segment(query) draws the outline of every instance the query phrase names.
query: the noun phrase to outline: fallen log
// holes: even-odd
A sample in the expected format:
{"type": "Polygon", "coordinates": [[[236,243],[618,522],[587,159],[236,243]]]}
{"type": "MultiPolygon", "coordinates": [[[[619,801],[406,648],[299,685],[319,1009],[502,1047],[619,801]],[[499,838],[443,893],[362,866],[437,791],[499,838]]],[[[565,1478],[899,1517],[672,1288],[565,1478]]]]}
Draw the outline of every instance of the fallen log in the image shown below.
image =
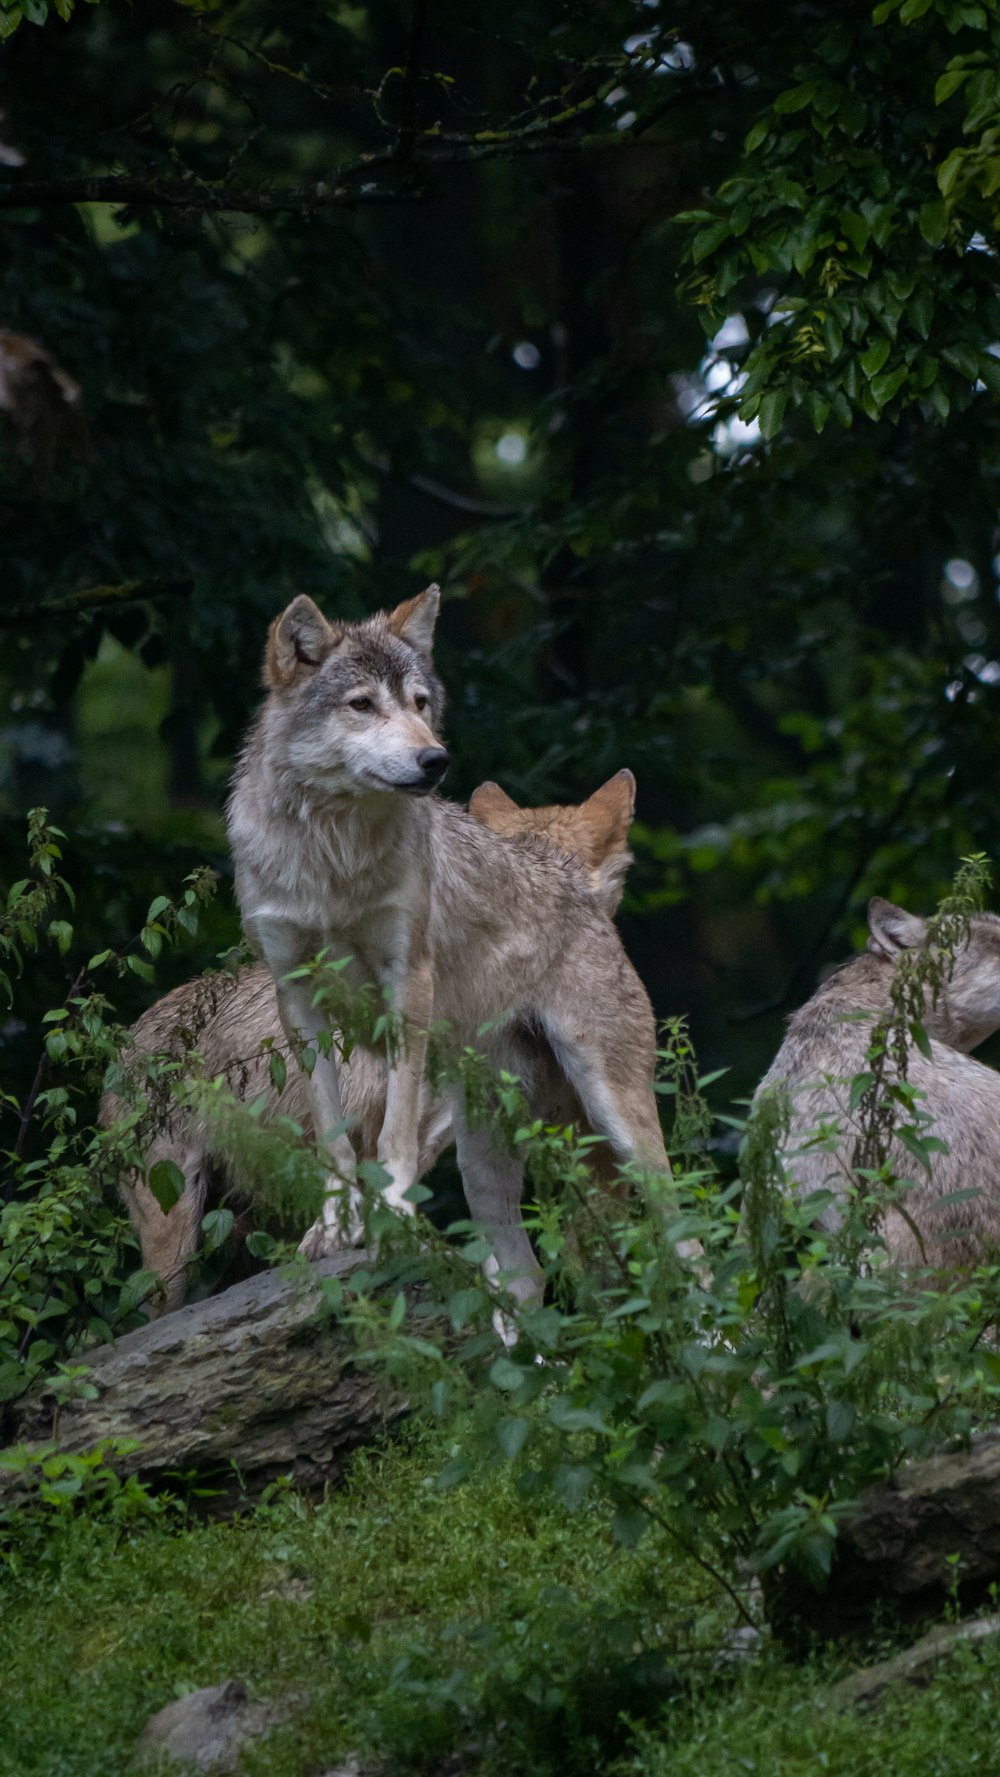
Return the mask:
{"type": "MultiPolygon", "coordinates": [[[[132,1439],[141,1447],[130,1455],[108,1457],[109,1466],[155,1485],[210,1489],[209,1509],[225,1510],[258,1496],[277,1476],[289,1475],[297,1486],[312,1490],[338,1478],[353,1450],[379,1436],[405,1409],[368,1370],[356,1366],[353,1339],[323,1308],[322,1280],[345,1276],[370,1259],[366,1253],[349,1251],[293,1272],[271,1271],[251,1278],[214,1297],[190,1304],[87,1354],[88,1381],[98,1389],[97,1398],[56,1407],[46,1392],[28,1396],[18,1409],[12,1442],[81,1453],[108,1439],[132,1439]]],[[[0,1502],[23,1489],[23,1477],[0,1470],[0,1502]]]]}
{"type": "Polygon", "coordinates": [[[800,1643],[810,1638],[835,1639],[867,1630],[879,1616],[915,1623],[936,1615],[954,1598],[967,1605],[980,1604],[1000,1578],[1000,1429],[976,1435],[969,1448],[905,1465],[890,1482],[865,1490],[854,1513],[841,1526],[828,1586],[819,1593],[787,1574],[766,1587],[768,1616],[774,1633],[785,1642],[800,1643]]]}

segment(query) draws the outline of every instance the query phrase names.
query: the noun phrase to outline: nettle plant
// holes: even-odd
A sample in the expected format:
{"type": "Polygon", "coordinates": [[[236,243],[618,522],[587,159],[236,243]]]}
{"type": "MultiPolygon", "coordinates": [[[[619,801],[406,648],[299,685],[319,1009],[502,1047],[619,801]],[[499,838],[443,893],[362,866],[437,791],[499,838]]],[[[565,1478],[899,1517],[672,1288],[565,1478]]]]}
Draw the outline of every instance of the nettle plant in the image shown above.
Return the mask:
{"type": "Polygon", "coordinates": [[[142,1291],[127,1274],[133,1270],[131,1237],[113,1186],[122,1169],[137,1158],[142,1131],[136,1112],[106,1131],[96,1127],[92,1116],[106,1071],[116,1064],[126,1034],[102,985],[130,972],[151,981],[153,960],[167,942],[197,929],[199,907],[215,889],[211,871],[199,870],[187,877],[177,898],[157,896],[132,944],[74,962],[73,889],[60,873],[62,832],[48,823],[45,809],[35,809],[28,821],[28,874],[8,888],[0,915],[0,991],[12,1008],[26,967],[50,947],[65,961],[67,986],[60,1004],[44,1013],[42,1042],[33,1078],[22,1100],[0,1088],[0,1410],[44,1374],[59,1400],[87,1387],[79,1358],[88,1346],[135,1325],[142,1291]]]}
{"type": "Polygon", "coordinates": [[[520,1311],[516,1347],[499,1353],[491,1324],[498,1298],[477,1273],[486,1249],[480,1229],[460,1222],[443,1239],[412,1227],[389,1229],[380,1262],[327,1287],[331,1309],[351,1321],[367,1358],[455,1432],[441,1486],[455,1486],[483,1462],[511,1461],[524,1494],[549,1489],[572,1511],[588,1498],[605,1503],[613,1537],[631,1547],[654,1525],[712,1575],[742,1619],[751,1618],[750,1576],[777,1590],[792,1571],[821,1586],[829,1572],[840,1521],[865,1485],[891,1474],[901,1461],[968,1433],[1000,1391],[1000,1363],[986,1335],[1000,1320],[1000,1268],[987,1264],[960,1278],[902,1278],[889,1267],[880,1224],[887,1207],[904,1208],[907,1182],[890,1172],[889,1152],[897,1143],[928,1171],[942,1146],[906,1073],[910,1044],[926,1045],[921,1009],[946,977],[987,878],[981,859],[971,861],[931,926],[931,946],[898,969],[890,1013],[873,1026],[866,1068],[853,1083],[851,1101],[862,1127],[855,1176],[836,1234],[815,1227],[829,1194],[799,1195],[781,1165],[789,1112],[779,1093],[762,1096],[744,1128],[740,1181],[725,1183],[712,1163],[706,1140],[709,1123],[685,1032],[675,1025],[664,1054],[665,1087],[673,1103],[673,1179],[626,1174],[615,1198],[589,1178],[586,1140],[528,1118],[515,1081],[483,1086],[482,1111],[527,1161],[531,1224],[549,1283],[545,1305],[520,1311]]]}

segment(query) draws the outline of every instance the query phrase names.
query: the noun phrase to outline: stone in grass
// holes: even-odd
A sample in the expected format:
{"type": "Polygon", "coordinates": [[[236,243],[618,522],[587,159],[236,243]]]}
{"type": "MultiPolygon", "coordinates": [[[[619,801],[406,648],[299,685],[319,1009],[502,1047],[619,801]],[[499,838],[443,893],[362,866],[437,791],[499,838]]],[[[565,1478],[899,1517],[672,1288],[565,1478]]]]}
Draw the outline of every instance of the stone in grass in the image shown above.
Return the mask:
{"type": "Polygon", "coordinates": [[[238,1680],[229,1680],[182,1696],[155,1713],[145,1725],[136,1748],[141,1759],[156,1753],[213,1775],[237,1771],[241,1751],[249,1741],[264,1736],[283,1719],[283,1712],[249,1700],[245,1684],[238,1680]]]}
{"type": "Polygon", "coordinates": [[[918,1687],[932,1683],[938,1664],[960,1644],[977,1643],[1000,1633],[1000,1615],[949,1625],[938,1626],[905,1651],[885,1661],[854,1672],[833,1687],[830,1694],[831,1701],[840,1706],[870,1709],[876,1706],[889,1685],[903,1683],[918,1687]]]}

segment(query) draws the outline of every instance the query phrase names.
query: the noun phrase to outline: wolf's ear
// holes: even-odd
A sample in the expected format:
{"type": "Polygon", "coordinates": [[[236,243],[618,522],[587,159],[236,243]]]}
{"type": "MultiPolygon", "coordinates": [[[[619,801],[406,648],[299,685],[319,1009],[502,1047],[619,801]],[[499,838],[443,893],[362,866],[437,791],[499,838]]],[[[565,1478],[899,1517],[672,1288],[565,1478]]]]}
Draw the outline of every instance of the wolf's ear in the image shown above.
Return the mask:
{"type": "Polygon", "coordinates": [[[387,617],[388,626],[391,632],[425,658],[429,658],[432,651],[434,631],[439,609],[440,589],[437,584],[431,584],[421,593],[397,606],[387,617]]]}
{"type": "Polygon", "coordinates": [[[477,788],[470,798],[469,811],[479,823],[497,830],[507,827],[510,815],[520,813],[515,802],[493,781],[488,781],[477,788]]]}
{"type": "Polygon", "coordinates": [[[623,769],[592,794],[579,808],[579,815],[588,829],[593,849],[593,861],[595,865],[607,857],[626,850],[628,833],[633,817],[637,782],[629,770],[623,769]]]}
{"type": "Polygon", "coordinates": [[[628,870],[632,860],[632,853],[625,848],[610,853],[593,868],[591,873],[592,887],[595,898],[610,918],[614,916],[621,902],[628,870]]]}
{"type": "Polygon", "coordinates": [[[867,947],[869,952],[893,961],[902,951],[920,947],[926,940],[927,922],[881,897],[875,896],[870,900],[868,910],[869,937],[867,947]]]}
{"type": "Polygon", "coordinates": [[[329,624],[313,601],[307,595],[299,595],[270,626],[264,665],[264,683],[270,689],[286,689],[298,679],[312,673],[340,640],[342,632],[329,624]]]}

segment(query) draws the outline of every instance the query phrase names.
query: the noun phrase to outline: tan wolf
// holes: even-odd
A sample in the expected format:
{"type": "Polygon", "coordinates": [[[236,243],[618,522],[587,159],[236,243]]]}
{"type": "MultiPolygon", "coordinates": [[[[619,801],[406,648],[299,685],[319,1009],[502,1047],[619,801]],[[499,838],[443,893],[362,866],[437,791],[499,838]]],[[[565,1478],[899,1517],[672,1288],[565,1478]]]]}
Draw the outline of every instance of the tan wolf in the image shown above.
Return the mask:
{"type": "MultiPolygon", "coordinates": [[[[889,1157],[898,1178],[918,1177],[904,1198],[905,1216],[889,1210],[883,1233],[894,1264],[958,1267],[982,1261],[987,1248],[1000,1241],[1000,1075],[967,1054],[1000,1027],[1000,918],[991,913],[972,916],[967,941],[955,956],[953,972],[934,1000],[928,992],[922,1020],[930,1040],[930,1058],[910,1044],[907,1078],[924,1095],[920,1105],[934,1120],[929,1132],[947,1142],[948,1152],[933,1154],[931,1178],[898,1142],[889,1157]],[[941,1202],[952,1193],[971,1190],[979,1194],[961,1201],[941,1202]]],[[[792,1016],[785,1039],[756,1096],[769,1087],[783,1086],[791,1100],[791,1127],[783,1158],[786,1175],[800,1195],[829,1189],[836,1199],[819,1218],[820,1225],[834,1231],[841,1221],[839,1207],[852,1187],[852,1155],[859,1133],[857,1113],[850,1110],[850,1081],[868,1068],[866,1054],[875,1020],[889,1009],[893,974],[902,956],[927,944],[927,922],[877,896],[870,901],[868,950],[832,975],[807,1004],[792,1016]],[[837,1126],[833,1140],[817,1139],[818,1128],[837,1126]]]]}
{"type": "MultiPolygon", "coordinates": [[[[270,1080],[268,1040],[282,1049],[275,988],[267,969],[259,965],[229,976],[200,977],[177,988],[147,1010],[132,1029],[132,1057],[163,1056],[179,1061],[196,1050],[209,1079],[223,1074],[234,1093],[246,1100],[264,1099],[264,1120],[284,1112],[312,1133],[305,1074],[293,1067],[281,1095],[270,1080]]],[[[164,1292],[149,1303],[153,1313],[178,1308],[184,1299],[188,1263],[199,1247],[202,1216],[208,1203],[240,1200],[239,1178],[192,1113],[169,1103],[146,1151],[146,1168],[166,1159],[177,1165],[186,1179],[182,1199],[165,1215],[140,1175],[123,1182],[122,1195],[140,1239],[143,1268],[163,1279],[164,1292]]],[[[623,769],[580,805],[520,809],[495,783],[484,784],[472,795],[470,811],[478,821],[511,839],[552,845],[583,863],[591,892],[610,917],[618,907],[630,858],[626,841],[634,807],[635,779],[623,769]]],[[[342,1065],[341,1084],[344,1109],[358,1159],[374,1158],[385,1109],[386,1067],[384,1056],[359,1046],[342,1065]]],[[[543,1041],[524,1030],[510,1059],[524,1081],[535,1111],[549,1121],[584,1121],[580,1108],[543,1041]]],[[[450,1102],[425,1096],[421,1106],[419,1170],[425,1173],[454,1138],[450,1102]]],[[[617,1171],[604,1144],[591,1149],[592,1170],[607,1186],[617,1171]]],[[[102,1122],[110,1122],[124,1107],[108,1093],[101,1108],[102,1122]]]]}
{"type": "MultiPolygon", "coordinates": [[[[501,1066],[510,1031],[527,1027],[541,1032],[593,1129],[609,1142],[619,1160],[666,1173],[667,1163],[654,1095],[655,1027],[649,1002],[609,918],[590,893],[585,872],[547,846],[512,845],[464,810],[432,794],[448,761],[438,735],[444,699],[430,661],[439,590],[435,588],[360,623],[329,623],[308,597],[296,598],[271,626],[263,671],[269,693],[237,766],[227,819],[244,931],[275,979],[281,1025],[294,1048],[305,1041],[318,1056],[308,1086],[313,1126],[332,1158],[333,1176],[324,1211],[302,1246],[317,1257],[340,1243],[339,1181],[354,1178],[354,1149],[342,1129],[340,1070],[323,1014],[295,970],[320,951],[343,962],[348,984],[376,983],[403,1022],[407,1041],[392,1046],[377,1157],[388,1175],[385,1198],[404,1209],[419,1171],[419,1117],[428,1026],[432,1017],[445,1021],[460,1045],[477,1044],[501,1066]]],[[[538,1294],[538,1268],[519,1217],[508,1221],[515,1161],[467,1121],[462,1096],[451,1093],[459,1165],[471,1215],[489,1227],[497,1265],[524,1300],[538,1294]]]]}

